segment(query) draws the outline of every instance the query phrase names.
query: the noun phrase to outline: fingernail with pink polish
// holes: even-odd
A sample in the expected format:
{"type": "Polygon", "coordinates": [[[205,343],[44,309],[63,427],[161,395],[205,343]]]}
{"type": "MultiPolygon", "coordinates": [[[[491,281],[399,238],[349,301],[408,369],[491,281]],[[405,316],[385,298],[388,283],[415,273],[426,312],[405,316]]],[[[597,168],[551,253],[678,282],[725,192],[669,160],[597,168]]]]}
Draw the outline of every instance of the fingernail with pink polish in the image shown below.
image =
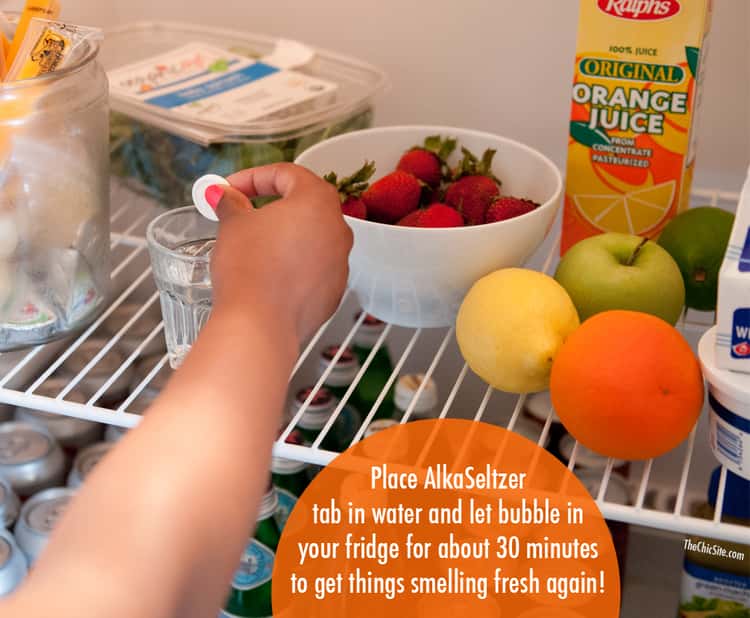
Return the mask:
{"type": "Polygon", "coordinates": [[[225,188],[220,185],[211,185],[206,189],[205,194],[205,198],[209,205],[215,210],[222,198],[225,192],[225,188]]]}

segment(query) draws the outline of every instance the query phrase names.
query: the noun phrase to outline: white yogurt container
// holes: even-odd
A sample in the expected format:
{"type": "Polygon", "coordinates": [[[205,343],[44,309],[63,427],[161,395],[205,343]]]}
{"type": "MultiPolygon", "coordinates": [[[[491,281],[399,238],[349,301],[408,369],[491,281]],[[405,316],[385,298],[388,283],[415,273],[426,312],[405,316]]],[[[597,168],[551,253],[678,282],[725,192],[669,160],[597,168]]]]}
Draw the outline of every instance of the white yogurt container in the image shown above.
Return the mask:
{"type": "Polygon", "coordinates": [[[717,460],[731,471],[744,478],[750,480],[750,375],[717,368],[715,360],[716,346],[715,347],[716,327],[708,330],[699,342],[698,352],[703,372],[709,387],[710,426],[709,437],[711,447],[717,460]]]}

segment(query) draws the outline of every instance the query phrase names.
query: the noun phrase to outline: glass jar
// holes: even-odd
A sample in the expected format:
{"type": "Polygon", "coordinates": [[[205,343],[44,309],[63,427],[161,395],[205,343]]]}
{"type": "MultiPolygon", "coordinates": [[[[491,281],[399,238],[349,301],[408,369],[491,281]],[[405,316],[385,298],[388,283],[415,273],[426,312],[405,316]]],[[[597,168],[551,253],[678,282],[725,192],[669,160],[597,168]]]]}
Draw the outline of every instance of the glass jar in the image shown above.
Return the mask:
{"type": "Polygon", "coordinates": [[[33,79],[10,83],[0,83],[0,352],[48,342],[80,329],[91,323],[104,307],[110,284],[108,100],[108,80],[97,59],[99,49],[96,43],[84,44],[66,68],[33,79]]]}

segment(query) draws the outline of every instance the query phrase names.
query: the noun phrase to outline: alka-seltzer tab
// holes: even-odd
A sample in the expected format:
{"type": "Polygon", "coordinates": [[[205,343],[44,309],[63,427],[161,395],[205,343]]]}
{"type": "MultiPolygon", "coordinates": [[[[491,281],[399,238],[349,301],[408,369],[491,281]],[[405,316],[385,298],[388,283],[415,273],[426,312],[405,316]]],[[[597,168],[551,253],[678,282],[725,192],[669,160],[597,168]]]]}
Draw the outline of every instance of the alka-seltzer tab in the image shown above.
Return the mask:
{"type": "Polygon", "coordinates": [[[214,210],[208,202],[206,198],[206,190],[211,186],[217,185],[226,186],[230,186],[230,183],[224,178],[215,174],[207,174],[195,181],[192,190],[193,203],[202,216],[211,221],[218,222],[219,220],[214,210]]]}
{"type": "Polygon", "coordinates": [[[193,185],[193,203],[198,210],[204,217],[210,221],[219,221],[218,217],[206,198],[206,190],[215,185],[220,185],[225,187],[229,187],[229,181],[225,178],[216,174],[208,174],[200,177],[193,185]]]}

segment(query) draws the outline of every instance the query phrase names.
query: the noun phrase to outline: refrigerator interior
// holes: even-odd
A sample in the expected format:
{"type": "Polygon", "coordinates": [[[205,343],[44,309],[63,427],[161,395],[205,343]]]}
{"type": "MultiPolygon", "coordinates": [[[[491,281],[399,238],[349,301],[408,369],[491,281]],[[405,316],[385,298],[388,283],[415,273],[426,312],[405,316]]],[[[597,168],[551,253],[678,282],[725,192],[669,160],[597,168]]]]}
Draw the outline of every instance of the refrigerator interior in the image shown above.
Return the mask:
{"type": "MultiPolygon", "coordinates": [[[[0,356],[0,402],[131,428],[140,421],[140,396],[152,381],[170,373],[165,354],[133,389],[129,397],[113,409],[98,405],[98,400],[114,382],[135,364],[152,340],[163,337],[161,322],[148,331],[141,343],[86,403],[74,403],[66,389],[75,390],[75,385],[130,332],[159,311],[158,294],[153,283],[144,235],[146,225],[159,210],[149,201],[113,180],[112,236],[114,293],[112,305],[89,329],[68,340],[0,356]],[[34,394],[49,377],[64,369],[69,356],[88,338],[103,337],[98,355],[74,377],[56,398],[34,394]],[[115,334],[104,332],[100,325],[121,304],[136,302],[142,308],[115,334]]],[[[682,542],[688,533],[737,541],[747,537],[747,529],[718,521],[702,521],[690,515],[694,506],[703,501],[710,473],[717,465],[707,443],[706,411],[689,440],[676,450],[652,462],[634,463],[629,478],[634,505],[626,507],[607,501],[607,488],[612,462],[603,473],[599,507],[607,518],[631,524],[623,597],[622,617],[644,616],[643,609],[647,605],[654,616],[665,616],[676,610],[682,558],[682,542]]],[[[419,372],[432,376],[438,384],[441,417],[475,419],[511,428],[520,416],[525,398],[493,391],[469,370],[457,350],[453,329],[411,329],[389,326],[372,354],[382,345],[388,346],[395,365],[391,380],[404,373],[419,372]]],[[[325,374],[317,379],[317,354],[324,346],[337,343],[349,344],[362,321],[354,319],[359,309],[355,296],[348,292],[333,319],[305,346],[290,381],[290,394],[305,385],[322,384],[325,374]]],[[[283,434],[273,448],[276,455],[323,465],[337,455],[314,446],[304,447],[283,443],[283,434]]],[[[688,311],[678,326],[693,345],[711,322],[714,315],[688,311]]],[[[536,268],[551,271],[556,261],[559,230],[555,229],[529,263],[536,268]]],[[[692,198],[695,203],[711,203],[731,209],[737,200],[737,194],[715,190],[694,189],[692,198]]],[[[545,442],[550,422],[539,430],[538,444],[545,442]]],[[[295,418],[287,426],[293,428],[295,418]]]]}
{"type": "MultiPolygon", "coordinates": [[[[268,4],[226,0],[220,6],[164,0],[156,6],[143,0],[119,1],[67,0],[65,10],[70,20],[107,26],[145,19],[167,19],[237,28],[293,38],[358,57],[383,67],[393,84],[376,102],[376,124],[434,123],[483,129],[518,139],[546,153],[564,170],[570,83],[575,42],[577,0],[562,0],[440,2],[406,5],[390,0],[372,4],[325,0],[301,4],[286,0],[268,4]],[[420,41],[422,32],[441,32],[434,40],[420,41]],[[348,28],[341,29],[337,15],[350,15],[348,28]],[[412,84],[419,81],[421,90],[415,97],[412,84]],[[367,11],[369,19],[355,19],[357,14],[367,11]],[[397,7],[401,18],[392,18],[397,7]]],[[[704,501],[710,473],[717,464],[708,443],[706,409],[690,440],[661,459],[634,465],[629,475],[636,505],[624,508],[607,502],[603,492],[599,505],[607,517],[632,524],[622,612],[623,618],[672,616],[676,613],[683,540],[690,533],[731,540],[747,539],[747,530],[718,521],[700,521],[690,516],[693,505],[704,501]]],[[[716,0],[699,137],[698,163],[692,205],[712,204],[733,211],[750,156],[750,3],[733,0],[716,0]]],[[[391,327],[380,344],[388,346],[397,368],[394,374],[428,372],[439,385],[440,409],[447,417],[475,419],[508,426],[520,415],[524,399],[491,390],[465,367],[450,329],[420,330],[391,327]]],[[[0,356],[0,403],[23,406],[128,427],[136,425],[140,416],[127,411],[157,373],[169,371],[165,356],[116,411],[98,406],[95,398],[85,404],[34,395],[34,391],[67,360],[67,355],[88,337],[98,334],[106,313],[91,328],[70,340],[0,356]]],[[[115,299],[111,309],[124,302],[141,301],[144,310],[101,348],[102,358],[144,314],[158,310],[158,298],[151,277],[144,237],[146,224],[156,212],[152,204],[114,182],[112,204],[115,299]]],[[[357,300],[350,293],[332,322],[307,346],[290,382],[290,392],[316,381],[315,357],[322,346],[352,340],[356,330],[357,300]]],[[[713,314],[687,312],[679,327],[693,346],[713,320],[713,314]]],[[[335,455],[315,448],[295,447],[278,441],[275,454],[321,464],[335,455]]],[[[554,271],[560,221],[528,265],[554,271]]],[[[107,386],[137,360],[139,349],[113,374],[107,386]]],[[[163,337],[161,324],[148,334],[149,339],[163,337]]],[[[15,8],[19,2],[1,2],[0,9],[15,8]]],[[[604,472],[604,493],[612,465],[604,472]]],[[[540,431],[540,444],[548,427],[540,431]]]]}

